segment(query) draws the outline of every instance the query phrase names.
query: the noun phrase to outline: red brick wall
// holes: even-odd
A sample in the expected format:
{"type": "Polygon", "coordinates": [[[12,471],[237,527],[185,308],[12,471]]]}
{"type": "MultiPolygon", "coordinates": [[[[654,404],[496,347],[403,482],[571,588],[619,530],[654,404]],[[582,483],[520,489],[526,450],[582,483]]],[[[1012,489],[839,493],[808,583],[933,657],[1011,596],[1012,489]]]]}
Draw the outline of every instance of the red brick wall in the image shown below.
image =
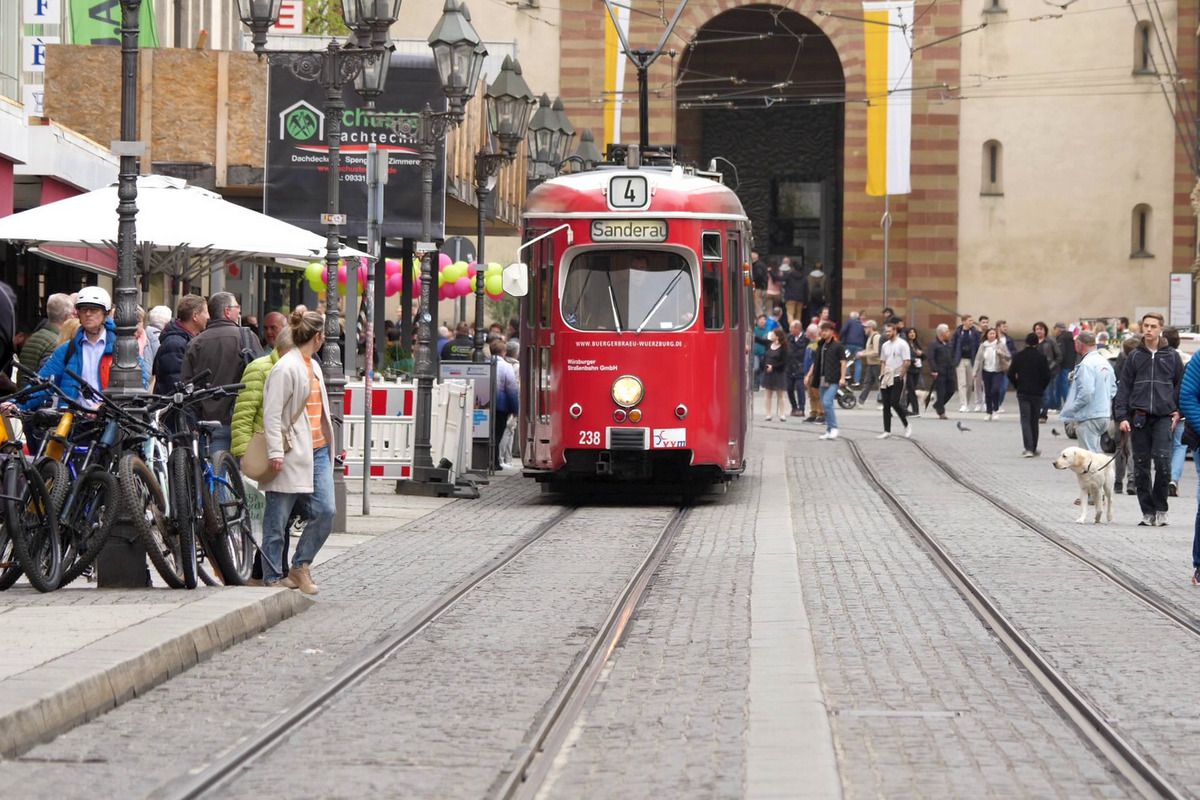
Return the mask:
{"type": "MultiPolygon", "coordinates": [[[[922,327],[939,320],[928,303],[909,310],[910,298],[921,296],[953,308],[957,293],[958,106],[955,100],[943,100],[941,90],[914,91],[912,172],[913,194],[892,199],[889,303],[922,327]]],[[[866,196],[863,24],[853,19],[817,15],[818,9],[853,18],[862,17],[859,0],[795,0],[787,6],[817,24],[837,48],[845,76],[847,98],[844,147],[843,306],[877,312],[882,303],[883,239],[880,223],[884,199],[866,196]]],[[[577,128],[593,128],[599,144],[603,133],[604,43],[604,6],[599,0],[563,0],[561,55],[561,92],[571,118],[577,128]]],[[[913,87],[958,86],[960,73],[959,38],[918,51],[913,66],[913,87]]],[[[663,56],[650,70],[650,142],[664,142],[675,138],[676,118],[671,91],[653,91],[671,79],[681,60],[663,56]]],[[[749,4],[732,0],[691,0],[667,46],[684,52],[686,45],[709,20],[726,10],[749,4]]],[[[632,47],[654,47],[666,25],[659,13],[672,14],[675,4],[633,0],[630,36],[632,47]]],[[[916,47],[959,32],[962,24],[959,0],[943,0],[922,16],[916,30],[916,47]]],[[[636,71],[627,65],[622,132],[625,141],[637,141],[636,71]]],[[[754,58],[753,47],[747,46],[747,58],[754,58]]]]}

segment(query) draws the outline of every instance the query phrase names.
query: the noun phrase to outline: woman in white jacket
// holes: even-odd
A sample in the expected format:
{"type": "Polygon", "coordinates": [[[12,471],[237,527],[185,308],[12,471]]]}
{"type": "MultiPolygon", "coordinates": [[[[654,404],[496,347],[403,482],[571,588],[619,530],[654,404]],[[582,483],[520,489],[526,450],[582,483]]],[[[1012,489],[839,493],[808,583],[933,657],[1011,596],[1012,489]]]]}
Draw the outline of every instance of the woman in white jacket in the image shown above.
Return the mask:
{"type": "Polygon", "coordinates": [[[311,563],[331,532],[335,508],[331,447],[334,441],[330,411],[320,368],[314,356],[324,343],[323,315],[310,311],[292,313],[289,325],[294,348],[281,358],[269,373],[264,390],[264,424],[268,455],[274,476],[263,482],[266,495],[262,544],[264,584],[297,588],[307,594],[314,595],[319,591],[311,576],[311,563]],[[308,496],[309,516],[294,554],[288,577],[281,576],[285,526],[295,503],[303,494],[308,496]]]}

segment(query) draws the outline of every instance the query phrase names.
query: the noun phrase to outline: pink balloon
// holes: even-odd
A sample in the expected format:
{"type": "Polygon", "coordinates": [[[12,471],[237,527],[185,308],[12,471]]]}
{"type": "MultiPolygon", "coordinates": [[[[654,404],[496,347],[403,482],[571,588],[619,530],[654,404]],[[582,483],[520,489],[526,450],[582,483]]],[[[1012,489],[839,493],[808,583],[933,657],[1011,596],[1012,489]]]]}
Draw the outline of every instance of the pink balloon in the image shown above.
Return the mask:
{"type": "Polygon", "coordinates": [[[343,264],[338,267],[338,281],[339,285],[344,287],[347,281],[347,268],[345,264],[343,264]]]}
{"type": "Polygon", "coordinates": [[[493,301],[500,300],[503,296],[503,292],[493,294],[490,292],[486,292],[488,298],[493,301]]]}
{"type": "Polygon", "coordinates": [[[439,253],[439,258],[438,260],[439,268],[443,268],[452,264],[453,262],[451,258],[448,254],[444,253],[439,253]]]}
{"type": "Polygon", "coordinates": [[[385,296],[392,297],[402,290],[402,277],[398,272],[387,277],[385,285],[385,296]]]}
{"type": "Polygon", "coordinates": [[[468,263],[468,268],[467,273],[468,277],[473,278],[476,274],[478,270],[476,262],[473,261],[468,263]]]}
{"type": "Polygon", "coordinates": [[[399,273],[401,269],[401,265],[399,259],[385,259],[385,275],[390,278],[394,274],[399,273]]]}
{"type": "Polygon", "coordinates": [[[471,287],[470,279],[464,276],[464,277],[458,279],[454,284],[457,292],[457,296],[464,296],[470,293],[471,287]]]}

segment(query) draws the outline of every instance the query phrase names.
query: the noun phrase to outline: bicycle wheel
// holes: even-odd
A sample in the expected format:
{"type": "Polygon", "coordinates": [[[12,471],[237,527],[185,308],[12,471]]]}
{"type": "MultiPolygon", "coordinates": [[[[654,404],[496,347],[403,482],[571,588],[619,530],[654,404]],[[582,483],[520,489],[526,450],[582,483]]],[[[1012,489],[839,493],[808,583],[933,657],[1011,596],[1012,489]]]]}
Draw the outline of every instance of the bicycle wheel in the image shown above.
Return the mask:
{"type": "Polygon", "coordinates": [[[35,466],[45,483],[50,495],[51,504],[56,514],[60,514],[70,489],[70,477],[68,468],[63,462],[48,458],[43,458],[38,460],[35,466]]]}
{"type": "Polygon", "coordinates": [[[64,537],[70,540],[65,550],[76,553],[73,563],[66,564],[61,586],[67,585],[84,573],[96,559],[108,538],[119,511],[119,489],[116,477],[98,464],[87,469],[73,485],[67,499],[60,525],[64,530],[64,537]]]}
{"type": "Polygon", "coordinates": [[[251,576],[256,546],[250,532],[250,522],[238,459],[227,451],[221,451],[212,460],[214,479],[211,492],[205,492],[205,515],[209,549],[227,585],[243,585],[251,576]]]}
{"type": "Polygon", "coordinates": [[[195,506],[190,454],[184,447],[177,447],[171,453],[168,460],[170,478],[169,489],[171,496],[171,523],[178,541],[184,587],[190,589],[196,588],[198,575],[195,506]]]}
{"type": "Polygon", "coordinates": [[[22,574],[21,569],[17,560],[12,540],[8,533],[7,526],[0,519],[0,591],[10,588],[22,574]]]}
{"type": "Polygon", "coordinates": [[[137,454],[129,453],[121,457],[118,467],[118,482],[121,492],[121,498],[156,570],[171,588],[184,588],[183,561],[178,538],[167,521],[166,502],[161,485],[147,464],[137,454]]]}
{"type": "Polygon", "coordinates": [[[54,591],[63,579],[62,553],[57,516],[51,506],[49,492],[39,472],[26,466],[23,456],[10,456],[4,464],[5,526],[13,542],[15,554],[23,572],[33,587],[42,592],[54,591]]]}

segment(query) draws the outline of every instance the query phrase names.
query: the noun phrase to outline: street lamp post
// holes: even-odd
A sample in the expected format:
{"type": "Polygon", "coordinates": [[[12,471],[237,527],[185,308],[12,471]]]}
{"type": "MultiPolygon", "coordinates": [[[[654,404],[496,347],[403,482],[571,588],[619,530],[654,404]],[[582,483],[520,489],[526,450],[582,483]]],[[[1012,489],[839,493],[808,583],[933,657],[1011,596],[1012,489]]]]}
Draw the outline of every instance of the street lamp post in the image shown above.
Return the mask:
{"type": "Polygon", "coordinates": [[[529,125],[529,152],[528,185],[530,189],[545,180],[555,176],[568,160],[584,160],[578,155],[566,155],[577,132],[565,113],[564,105],[559,97],[551,104],[548,95],[543,94],[539,101],[539,107],[529,125]]]}
{"type": "MultiPolygon", "coordinates": [[[[463,120],[465,104],[474,93],[487,52],[471,23],[468,8],[457,0],[446,0],[442,16],[428,39],[448,106],[446,111],[434,111],[428,103],[420,113],[418,133],[422,179],[422,241],[428,244],[432,238],[432,208],[433,170],[436,160],[436,149],[450,128],[457,126],[463,120]]],[[[434,267],[437,252],[425,253],[421,261],[421,284],[415,357],[417,385],[414,428],[412,479],[404,485],[412,491],[423,491],[430,486],[439,493],[451,491],[448,470],[434,465],[432,458],[432,421],[433,385],[436,378],[434,364],[434,316],[436,312],[436,275],[434,267]]],[[[398,134],[411,135],[411,121],[399,120],[394,124],[398,134]]]]}
{"type": "Polygon", "coordinates": [[[493,189],[496,178],[501,168],[515,159],[528,128],[534,97],[523,77],[519,62],[506,57],[498,77],[485,94],[487,124],[490,137],[494,137],[500,148],[497,153],[489,149],[476,152],[474,181],[478,214],[475,301],[476,324],[472,359],[478,364],[488,361],[484,350],[485,330],[485,287],[482,268],[486,265],[485,253],[486,199],[493,189]]]}
{"type": "Polygon", "coordinates": [[[336,291],[342,218],[340,211],[340,151],[342,118],[345,107],[343,87],[361,77],[359,89],[370,100],[381,91],[387,71],[383,61],[389,60],[392,48],[387,39],[387,31],[398,16],[401,0],[344,0],[343,18],[354,34],[344,46],[331,39],[325,51],[300,51],[266,50],[266,30],[277,22],[281,0],[238,0],[241,19],[252,30],[254,50],[260,57],[266,55],[270,63],[286,66],[300,80],[318,82],[325,91],[323,110],[325,117],[328,160],[326,206],[326,261],[325,343],[321,352],[321,364],[334,425],[334,490],[337,510],[333,530],[346,530],[346,491],[343,471],[336,462],[343,449],[344,398],[346,381],[338,343],[341,335],[341,323],[336,291]]]}
{"type": "Polygon", "coordinates": [[[117,336],[110,386],[117,396],[132,396],[144,391],[136,341],[136,308],[140,291],[136,254],[136,232],[138,158],[145,150],[137,140],[137,95],[139,16],[142,0],[121,0],[122,21],[121,32],[122,47],[121,64],[122,71],[120,121],[120,141],[115,143],[112,149],[120,155],[118,183],[118,269],[115,293],[117,336]]]}

